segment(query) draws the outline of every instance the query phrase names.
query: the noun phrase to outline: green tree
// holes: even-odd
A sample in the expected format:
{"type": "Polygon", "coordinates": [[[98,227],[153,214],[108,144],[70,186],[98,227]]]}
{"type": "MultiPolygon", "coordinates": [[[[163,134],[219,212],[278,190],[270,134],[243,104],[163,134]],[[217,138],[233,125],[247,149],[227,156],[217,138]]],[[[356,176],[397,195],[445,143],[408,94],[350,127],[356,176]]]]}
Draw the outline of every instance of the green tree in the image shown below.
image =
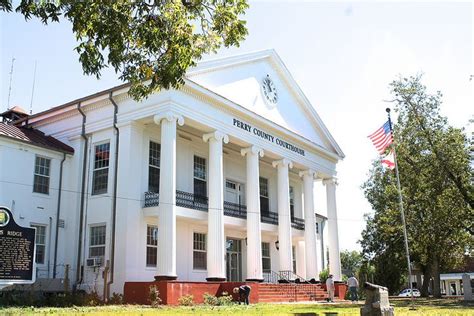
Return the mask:
{"type": "Polygon", "coordinates": [[[247,34],[246,24],[240,17],[248,7],[246,0],[106,0],[85,0],[81,1],[71,0],[22,0],[15,9],[11,0],[0,0],[0,11],[10,12],[14,10],[24,16],[27,21],[33,17],[39,18],[44,24],[59,22],[62,17],[71,22],[73,31],[79,44],[76,48],[84,73],[99,78],[103,69],[111,65],[121,80],[132,84],[129,93],[136,100],[142,99],[158,89],[177,88],[184,83],[183,77],[187,69],[192,66],[206,53],[215,52],[221,47],[238,46],[247,34]]]}
{"type": "MultiPolygon", "coordinates": [[[[394,132],[397,154],[412,262],[422,269],[424,280],[421,293],[427,296],[428,282],[432,277],[434,281],[433,295],[440,296],[440,282],[439,275],[441,271],[457,267],[462,263],[463,255],[473,247],[471,235],[473,230],[474,216],[472,208],[473,187],[469,180],[471,173],[469,162],[468,142],[462,130],[449,126],[446,118],[440,115],[439,110],[442,100],[442,93],[428,94],[425,87],[421,82],[421,75],[395,81],[390,84],[398,117],[394,132]]],[[[377,160],[371,169],[369,178],[363,185],[364,192],[375,213],[368,217],[367,225],[362,234],[362,246],[364,254],[372,259],[377,269],[376,278],[379,271],[386,275],[391,274],[384,285],[395,288],[399,286],[407,269],[403,241],[403,231],[401,225],[394,172],[382,168],[377,160]]]]}
{"type": "Polygon", "coordinates": [[[350,275],[351,274],[357,274],[359,269],[362,264],[363,258],[360,252],[354,250],[354,251],[345,250],[340,253],[341,263],[342,268],[344,272],[348,274],[349,277],[350,275]]]}

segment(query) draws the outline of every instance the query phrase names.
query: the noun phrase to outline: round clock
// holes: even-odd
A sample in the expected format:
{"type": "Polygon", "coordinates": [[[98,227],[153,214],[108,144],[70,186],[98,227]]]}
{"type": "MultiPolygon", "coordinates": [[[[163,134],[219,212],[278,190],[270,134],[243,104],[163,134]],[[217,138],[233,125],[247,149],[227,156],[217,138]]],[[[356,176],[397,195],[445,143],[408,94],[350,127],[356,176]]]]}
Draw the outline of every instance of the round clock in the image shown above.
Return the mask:
{"type": "Polygon", "coordinates": [[[278,96],[277,91],[275,85],[268,74],[267,75],[263,80],[262,83],[262,87],[263,93],[268,104],[272,106],[275,106],[278,100],[278,96]]]}

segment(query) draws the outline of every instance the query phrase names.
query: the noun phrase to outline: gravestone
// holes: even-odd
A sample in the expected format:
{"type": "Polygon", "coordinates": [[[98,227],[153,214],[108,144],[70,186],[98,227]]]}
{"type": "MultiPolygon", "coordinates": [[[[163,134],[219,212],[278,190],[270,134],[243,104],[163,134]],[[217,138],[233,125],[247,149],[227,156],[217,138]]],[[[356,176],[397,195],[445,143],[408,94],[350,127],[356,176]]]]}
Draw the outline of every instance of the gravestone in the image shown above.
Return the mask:
{"type": "Polygon", "coordinates": [[[26,227],[22,227],[16,224],[11,212],[8,208],[0,206],[0,286],[15,284],[30,284],[35,282],[34,264],[35,252],[35,228],[26,227]]]}
{"type": "Polygon", "coordinates": [[[364,286],[366,294],[366,299],[365,304],[360,310],[360,316],[394,316],[394,308],[389,304],[388,293],[388,288],[366,282],[364,286]]]}
{"type": "Polygon", "coordinates": [[[474,280],[471,280],[469,274],[465,273],[464,275],[463,273],[462,279],[464,295],[464,300],[468,301],[473,300],[473,289],[472,285],[474,280]]]}

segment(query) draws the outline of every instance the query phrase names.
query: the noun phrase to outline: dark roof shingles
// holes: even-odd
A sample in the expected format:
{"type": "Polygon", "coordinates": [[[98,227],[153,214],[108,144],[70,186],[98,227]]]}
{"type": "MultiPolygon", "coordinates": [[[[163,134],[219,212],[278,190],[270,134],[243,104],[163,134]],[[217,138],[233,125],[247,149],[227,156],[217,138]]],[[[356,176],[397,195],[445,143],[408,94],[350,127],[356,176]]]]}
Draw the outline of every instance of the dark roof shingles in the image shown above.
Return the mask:
{"type": "Polygon", "coordinates": [[[15,126],[0,122],[0,135],[19,140],[23,142],[32,143],[30,144],[70,154],[74,154],[74,149],[53,137],[51,136],[47,136],[42,132],[38,130],[31,128],[21,126],[15,126]]]}

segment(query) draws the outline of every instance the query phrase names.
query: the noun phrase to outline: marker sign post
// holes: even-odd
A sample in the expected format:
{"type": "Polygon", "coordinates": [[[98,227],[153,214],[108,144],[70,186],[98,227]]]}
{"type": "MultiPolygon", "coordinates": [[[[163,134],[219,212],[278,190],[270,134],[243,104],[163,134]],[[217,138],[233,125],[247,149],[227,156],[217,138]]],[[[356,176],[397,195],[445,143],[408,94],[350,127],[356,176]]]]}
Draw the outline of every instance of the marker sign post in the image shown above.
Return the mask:
{"type": "Polygon", "coordinates": [[[0,285],[21,284],[29,284],[34,283],[36,278],[35,267],[35,234],[36,228],[22,227],[16,224],[10,211],[7,207],[0,206],[0,285]]]}

